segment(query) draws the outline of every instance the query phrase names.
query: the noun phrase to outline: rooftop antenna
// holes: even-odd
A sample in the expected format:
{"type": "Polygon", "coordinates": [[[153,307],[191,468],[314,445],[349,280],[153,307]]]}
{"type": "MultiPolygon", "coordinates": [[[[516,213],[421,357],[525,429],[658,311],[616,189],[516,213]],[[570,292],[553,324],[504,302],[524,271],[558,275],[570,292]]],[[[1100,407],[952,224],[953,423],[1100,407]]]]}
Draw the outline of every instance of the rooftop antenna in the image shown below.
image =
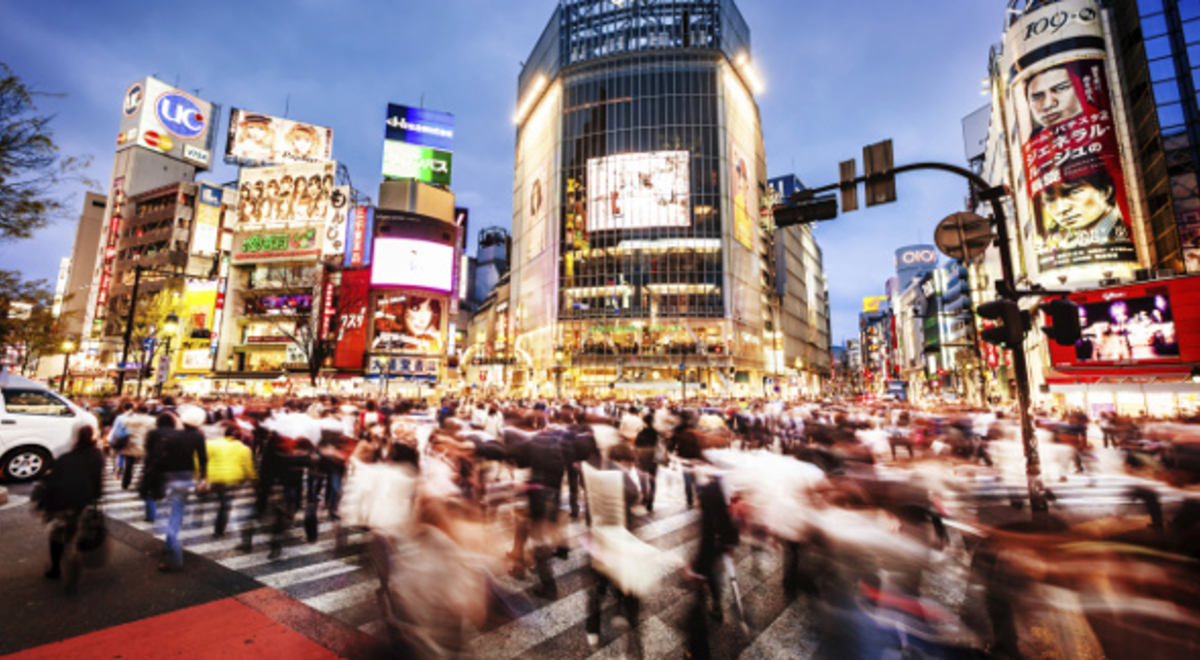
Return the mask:
{"type": "Polygon", "coordinates": [[[173,83],[174,88],[179,86],[179,81],[180,75],[177,73],[175,77],[174,84],[173,83]]]}
{"type": "Polygon", "coordinates": [[[424,91],[423,91],[420,96],[420,100],[419,104],[420,108],[424,109],[424,95],[425,95],[424,91]]]}
{"type": "Polygon", "coordinates": [[[285,98],[285,105],[284,118],[288,117],[290,106],[290,91],[285,98]]]}

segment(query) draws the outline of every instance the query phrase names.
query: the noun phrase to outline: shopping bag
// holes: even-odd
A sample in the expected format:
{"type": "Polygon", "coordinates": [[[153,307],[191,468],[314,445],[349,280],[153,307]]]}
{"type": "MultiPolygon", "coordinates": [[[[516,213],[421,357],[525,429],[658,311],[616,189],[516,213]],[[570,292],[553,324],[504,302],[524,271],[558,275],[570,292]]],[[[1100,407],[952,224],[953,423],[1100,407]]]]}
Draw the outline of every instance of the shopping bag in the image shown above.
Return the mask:
{"type": "Polygon", "coordinates": [[[104,516],[98,507],[89,507],[82,515],[79,523],[80,527],[76,542],[76,548],[80,555],[82,563],[85,567],[92,568],[103,567],[107,562],[109,550],[109,536],[104,516]]]}

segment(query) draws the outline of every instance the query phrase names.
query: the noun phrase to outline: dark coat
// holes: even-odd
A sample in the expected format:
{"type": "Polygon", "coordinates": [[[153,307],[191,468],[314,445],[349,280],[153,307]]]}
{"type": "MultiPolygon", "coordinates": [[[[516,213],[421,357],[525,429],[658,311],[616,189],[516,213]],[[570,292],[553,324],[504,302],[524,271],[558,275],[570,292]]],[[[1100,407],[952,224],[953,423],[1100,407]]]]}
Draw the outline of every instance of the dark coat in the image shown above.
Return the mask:
{"type": "Polygon", "coordinates": [[[45,479],[45,495],[39,507],[47,513],[53,513],[61,511],[82,509],[99,500],[102,492],[102,478],[104,459],[102,452],[96,446],[71,451],[59,458],[45,479]]]}

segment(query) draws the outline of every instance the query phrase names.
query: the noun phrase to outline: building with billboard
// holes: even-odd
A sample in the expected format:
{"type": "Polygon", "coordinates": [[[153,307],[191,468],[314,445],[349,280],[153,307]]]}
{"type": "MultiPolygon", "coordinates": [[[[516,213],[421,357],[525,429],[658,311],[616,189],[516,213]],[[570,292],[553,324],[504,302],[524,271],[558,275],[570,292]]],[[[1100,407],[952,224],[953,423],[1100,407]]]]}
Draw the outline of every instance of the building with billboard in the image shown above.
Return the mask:
{"type": "Polygon", "coordinates": [[[827,316],[823,275],[803,271],[805,264],[819,264],[821,254],[792,229],[783,248],[772,229],[765,153],[754,92],[759,83],[751,57],[748,28],[732,0],[619,3],[597,0],[560,1],[519,76],[513,219],[511,297],[515,354],[532,392],[627,396],[698,393],[780,396],[802,373],[829,374],[827,316]],[[820,346],[820,356],[804,354],[805,346],[820,346]]]}
{"type": "MultiPolygon", "coordinates": [[[[1005,202],[1018,285],[1073,291],[1083,306],[1085,337],[1077,347],[1058,347],[1036,329],[1025,337],[1035,403],[1044,407],[1081,408],[1093,415],[1108,411],[1157,414],[1194,409],[1200,387],[1187,377],[1200,363],[1189,361],[1185,334],[1179,334],[1180,357],[1168,364],[1144,351],[1127,348],[1119,361],[1085,356],[1069,362],[1063,352],[1102,357],[1117,350],[1088,337],[1088,325],[1098,337],[1114,327],[1134,345],[1133,336],[1149,327],[1157,345],[1171,342],[1167,319],[1190,294],[1188,245],[1196,202],[1195,171],[1197,164],[1194,65],[1200,64],[1186,49],[1200,32],[1200,9],[1176,0],[1063,0],[1053,3],[1011,0],[1004,16],[1005,40],[990,52],[991,101],[985,135],[972,115],[964,124],[969,164],[991,184],[1007,186],[1013,193],[1005,202]],[[1094,297],[1119,301],[1131,296],[1141,301],[1099,310],[1094,297]],[[1167,288],[1169,295],[1132,295],[1137,287],[1167,288]],[[1139,320],[1117,319],[1123,313],[1139,320]]],[[[992,399],[1014,387],[1007,351],[985,346],[979,361],[992,399]]],[[[995,298],[992,282],[1001,276],[995,248],[969,270],[974,305],[995,298]]],[[[1021,305],[1030,308],[1037,299],[1024,298],[1021,305]]]]}
{"type": "MultiPolygon", "coordinates": [[[[208,169],[211,162],[215,118],[212,104],[149,76],[130,85],[124,96],[116,139],[116,148],[100,239],[97,243],[85,308],[80,349],[86,354],[94,354],[103,365],[119,369],[123,345],[119,315],[130,303],[130,289],[122,286],[132,273],[126,269],[135,260],[119,258],[121,254],[128,254],[132,243],[144,237],[129,234],[127,225],[137,208],[130,200],[164,187],[194,181],[197,172],[208,169]]],[[[168,244],[173,250],[180,240],[191,245],[191,229],[172,227],[168,244]]]]}

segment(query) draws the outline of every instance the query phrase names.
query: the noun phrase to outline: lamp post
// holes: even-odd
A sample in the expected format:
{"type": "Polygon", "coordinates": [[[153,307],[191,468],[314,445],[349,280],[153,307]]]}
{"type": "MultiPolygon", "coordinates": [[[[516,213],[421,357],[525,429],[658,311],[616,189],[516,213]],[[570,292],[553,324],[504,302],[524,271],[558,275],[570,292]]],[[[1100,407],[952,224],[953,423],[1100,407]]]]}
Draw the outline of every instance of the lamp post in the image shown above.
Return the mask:
{"type": "Polygon", "coordinates": [[[61,348],[64,355],[64,365],[62,375],[60,382],[60,393],[66,394],[67,390],[67,383],[69,376],[69,363],[71,355],[76,347],[73,335],[68,337],[62,341],[61,348]]]}
{"type": "Polygon", "coordinates": [[[161,397],[163,387],[169,376],[170,370],[170,359],[172,351],[172,339],[178,328],[179,318],[175,313],[168,314],[164,322],[163,330],[166,334],[166,338],[163,355],[166,359],[159,364],[165,367],[163,373],[156,374],[157,386],[157,395],[161,397]]]}
{"type": "Polygon", "coordinates": [[[231,355],[226,358],[226,371],[225,390],[225,394],[228,395],[230,390],[230,381],[232,377],[232,373],[235,363],[235,358],[231,355]]]}

